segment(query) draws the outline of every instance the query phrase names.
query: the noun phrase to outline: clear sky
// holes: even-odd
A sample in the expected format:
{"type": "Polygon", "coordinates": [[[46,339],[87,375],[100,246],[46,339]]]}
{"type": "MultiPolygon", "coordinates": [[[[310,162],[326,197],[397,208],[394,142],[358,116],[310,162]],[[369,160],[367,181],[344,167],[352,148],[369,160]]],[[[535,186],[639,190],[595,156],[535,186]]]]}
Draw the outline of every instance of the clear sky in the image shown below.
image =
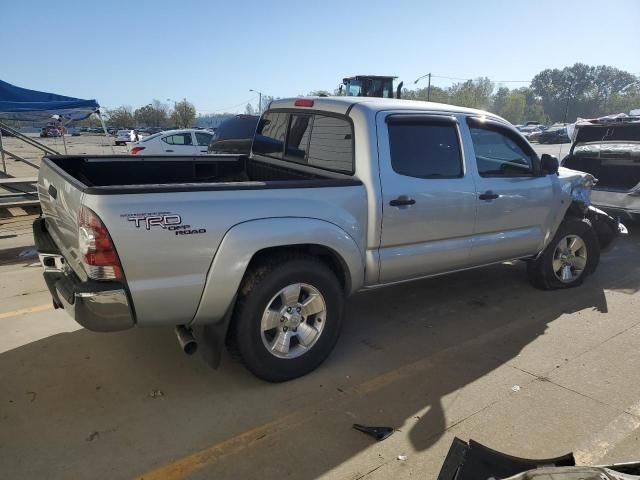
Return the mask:
{"type": "MultiPolygon", "coordinates": [[[[333,90],[345,75],[362,74],[396,75],[412,88],[414,79],[428,72],[441,76],[466,78],[486,76],[494,80],[527,80],[544,68],[561,68],[577,62],[611,65],[640,75],[640,0],[428,1],[351,0],[335,1],[278,1],[256,0],[210,1],[170,0],[57,1],[3,0],[0,9],[0,79],[19,86],[85,98],[95,98],[105,107],[145,105],[155,98],[160,100],[188,98],[202,114],[217,111],[242,111],[253,95],[248,89],[256,89],[273,96],[294,96],[318,89],[333,90]]],[[[434,85],[447,86],[452,80],[434,79],[434,85]]]]}

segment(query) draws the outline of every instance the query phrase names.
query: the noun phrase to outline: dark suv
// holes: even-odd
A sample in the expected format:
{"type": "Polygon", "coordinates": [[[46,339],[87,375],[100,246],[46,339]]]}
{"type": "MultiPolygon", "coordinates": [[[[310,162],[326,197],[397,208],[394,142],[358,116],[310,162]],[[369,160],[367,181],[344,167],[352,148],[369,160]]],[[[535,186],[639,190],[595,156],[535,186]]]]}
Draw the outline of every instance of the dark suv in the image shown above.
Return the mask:
{"type": "Polygon", "coordinates": [[[215,134],[208,147],[208,153],[213,154],[249,154],[251,149],[251,145],[256,129],[260,117],[255,115],[238,115],[222,122],[217,129],[215,134]]]}
{"type": "Polygon", "coordinates": [[[540,144],[550,144],[567,143],[571,143],[571,140],[568,135],[566,127],[550,127],[550,128],[540,133],[537,139],[540,144]]]}

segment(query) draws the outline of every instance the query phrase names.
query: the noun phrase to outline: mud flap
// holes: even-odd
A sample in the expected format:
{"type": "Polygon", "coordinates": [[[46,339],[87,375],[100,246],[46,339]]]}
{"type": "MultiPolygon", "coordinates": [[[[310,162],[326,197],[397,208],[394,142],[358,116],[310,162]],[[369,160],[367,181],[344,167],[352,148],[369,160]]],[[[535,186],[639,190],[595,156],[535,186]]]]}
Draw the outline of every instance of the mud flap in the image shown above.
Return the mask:
{"type": "Polygon", "coordinates": [[[222,351],[224,347],[235,304],[235,296],[231,306],[223,318],[219,322],[202,325],[198,325],[191,327],[194,336],[198,344],[198,349],[205,362],[211,367],[216,369],[220,366],[222,351]]]}

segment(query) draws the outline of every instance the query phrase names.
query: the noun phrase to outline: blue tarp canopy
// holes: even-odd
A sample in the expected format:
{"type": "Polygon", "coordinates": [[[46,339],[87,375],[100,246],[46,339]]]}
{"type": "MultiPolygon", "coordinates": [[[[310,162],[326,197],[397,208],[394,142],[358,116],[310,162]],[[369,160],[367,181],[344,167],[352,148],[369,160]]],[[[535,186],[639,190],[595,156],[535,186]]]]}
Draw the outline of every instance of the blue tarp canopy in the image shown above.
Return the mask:
{"type": "Polygon", "coordinates": [[[27,89],[15,86],[0,80],[0,119],[36,121],[49,119],[54,115],[59,115],[68,121],[75,120],[81,120],[88,117],[99,109],[99,104],[94,100],[87,100],[27,89]]]}

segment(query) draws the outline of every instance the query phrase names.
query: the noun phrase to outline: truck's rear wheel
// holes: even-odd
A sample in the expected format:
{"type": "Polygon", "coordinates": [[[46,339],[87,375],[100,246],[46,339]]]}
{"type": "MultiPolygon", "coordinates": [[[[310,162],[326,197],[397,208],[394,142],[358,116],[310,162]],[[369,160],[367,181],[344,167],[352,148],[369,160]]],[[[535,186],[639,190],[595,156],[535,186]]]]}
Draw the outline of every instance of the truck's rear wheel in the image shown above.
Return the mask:
{"type": "Polygon", "coordinates": [[[274,382],[286,381],[303,375],[313,370],[329,355],[339,336],[342,318],[343,300],[342,287],[333,272],[324,264],[307,257],[292,260],[278,259],[256,267],[243,281],[233,319],[233,340],[242,360],[250,371],[260,378],[274,382]]]}
{"type": "Polygon", "coordinates": [[[559,227],[556,234],[543,253],[535,260],[528,263],[527,270],[529,280],[535,287],[548,290],[553,289],[568,288],[580,285],[586,277],[595,270],[599,262],[600,250],[598,239],[596,233],[587,219],[567,218],[559,227]]]}

